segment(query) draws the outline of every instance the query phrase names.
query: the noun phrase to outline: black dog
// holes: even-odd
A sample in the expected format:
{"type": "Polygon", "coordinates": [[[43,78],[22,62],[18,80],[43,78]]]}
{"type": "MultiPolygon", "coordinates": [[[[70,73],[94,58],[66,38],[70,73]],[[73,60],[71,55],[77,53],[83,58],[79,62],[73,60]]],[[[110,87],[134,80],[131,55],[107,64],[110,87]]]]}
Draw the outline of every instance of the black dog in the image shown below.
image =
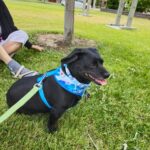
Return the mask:
{"type": "MultiPolygon", "coordinates": [[[[54,77],[54,75],[51,76],[46,78],[43,82],[43,90],[48,103],[52,105],[52,107],[50,110],[41,100],[41,98],[37,92],[27,103],[18,110],[19,113],[31,114],[36,113],[43,113],[50,112],[50,115],[48,123],[48,128],[50,132],[57,130],[57,121],[61,116],[67,109],[76,105],[81,98],[81,95],[77,95],[69,92],[65,89],[59,85],[54,77]]],[[[62,70],[66,75],[66,71],[64,65],[66,63],[71,74],[75,79],[81,83],[85,84],[89,84],[92,81],[98,85],[102,85],[106,84],[106,83],[105,79],[109,77],[109,74],[103,66],[103,60],[100,56],[96,49],[92,48],[83,48],[79,49],[76,49],[69,55],[61,60],[61,66],[62,70]]],[[[15,83],[12,86],[9,90],[7,94],[7,102],[9,106],[13,105],[20,99],[32,88],[35,83],[37,83],[37,78],[41,76],[42,75],[38,75],[30,77],[25,77],[19,80],[15,83]]]]}

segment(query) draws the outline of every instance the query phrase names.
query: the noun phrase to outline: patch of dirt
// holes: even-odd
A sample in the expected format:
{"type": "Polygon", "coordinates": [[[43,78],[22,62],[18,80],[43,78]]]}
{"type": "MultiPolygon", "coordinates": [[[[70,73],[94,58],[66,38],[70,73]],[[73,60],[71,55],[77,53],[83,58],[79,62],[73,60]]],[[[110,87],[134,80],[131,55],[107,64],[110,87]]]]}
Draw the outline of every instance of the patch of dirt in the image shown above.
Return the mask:
{"type": "Polygon", "coordinates": [[[73,47],[73,48],[78,47],[97,47],[97,45],[95,41],[91,40],[76,38],[75,37],[71,45],[70,46],[66,46],[64,43],[63,39],[63,35],[61,34],[42,34],[37,36],[37,41],[40,45],[45,47],[54,49],[59,50],[66,50],[73,47]]]}

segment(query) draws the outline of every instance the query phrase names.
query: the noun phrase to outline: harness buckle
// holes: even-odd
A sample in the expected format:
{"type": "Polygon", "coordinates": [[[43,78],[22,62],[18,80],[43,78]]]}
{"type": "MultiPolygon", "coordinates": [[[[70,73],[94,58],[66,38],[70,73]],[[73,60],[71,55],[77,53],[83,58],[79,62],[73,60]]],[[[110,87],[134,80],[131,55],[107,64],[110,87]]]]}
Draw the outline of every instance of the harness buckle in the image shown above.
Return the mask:
{"type": "Polygon", "coordinates": [[[37,87],[37,88],[41,88],[42,86],[42,84],[41,83],[37,83],[33,85],[37,87]]]}

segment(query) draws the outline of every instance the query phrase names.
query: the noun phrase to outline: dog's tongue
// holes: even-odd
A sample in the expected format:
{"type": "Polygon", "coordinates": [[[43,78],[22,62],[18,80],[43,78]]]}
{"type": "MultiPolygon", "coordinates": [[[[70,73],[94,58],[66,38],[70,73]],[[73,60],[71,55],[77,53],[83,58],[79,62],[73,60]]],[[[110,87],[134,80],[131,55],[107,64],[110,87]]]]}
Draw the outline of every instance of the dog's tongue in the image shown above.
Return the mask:
{"type": "Polygon", "coordinates": [[[96,79],[96,83],[97,82],[102,85],[106,85],[107,84],[107,80],[102,79],[104,80],[96,79]]]}

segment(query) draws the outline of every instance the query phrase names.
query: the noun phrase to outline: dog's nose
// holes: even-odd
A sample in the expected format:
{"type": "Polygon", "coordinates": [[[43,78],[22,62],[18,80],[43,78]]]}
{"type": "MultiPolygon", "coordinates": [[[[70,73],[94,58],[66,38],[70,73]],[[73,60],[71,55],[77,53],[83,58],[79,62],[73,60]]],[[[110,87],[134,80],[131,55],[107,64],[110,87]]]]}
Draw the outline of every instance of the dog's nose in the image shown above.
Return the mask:
{"type": "Polygon", "coordinates": [[[111,75],[110,74],[109,72],[105,72],[104,75],[105,78],[107,78],[111,75]]]}

